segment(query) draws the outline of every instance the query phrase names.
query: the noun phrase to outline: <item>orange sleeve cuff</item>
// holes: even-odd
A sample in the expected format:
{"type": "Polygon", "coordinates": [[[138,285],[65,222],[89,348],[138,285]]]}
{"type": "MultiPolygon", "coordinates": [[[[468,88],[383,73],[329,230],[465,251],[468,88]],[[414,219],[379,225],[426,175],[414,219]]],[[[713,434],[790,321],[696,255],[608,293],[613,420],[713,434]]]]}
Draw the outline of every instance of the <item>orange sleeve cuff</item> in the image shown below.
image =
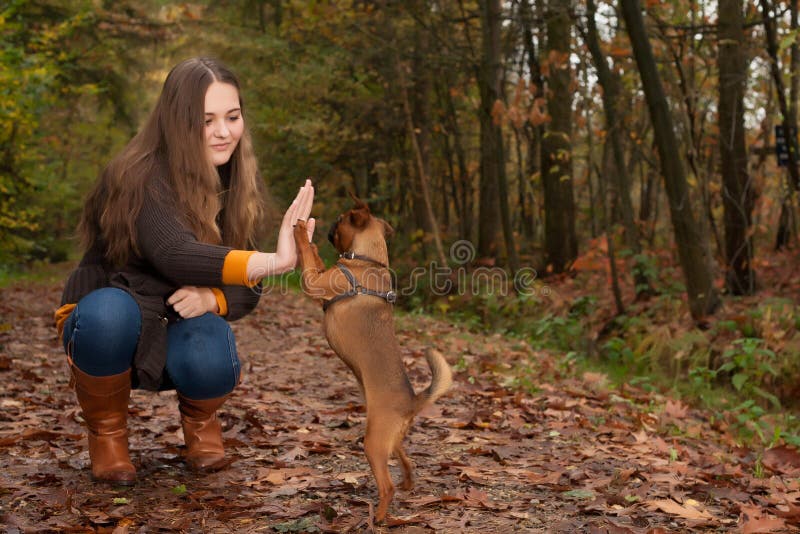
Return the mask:
{"type": "Polygon", "coordinates": [[[217,315],[222,316],[226,316],[228,312],[227,301],[224,294],[220,288],[210,288],[216,299],[219,310],[218,309],[217,315]]]}
{"type": "Polygon", "coordinates": [[[60,307],[55,311],[54,316],[55,321],[58,334],[58,339],[61,340],[63,336],[64,323],[65,323],[69,316],[75,308],[76,304],[72,303],[68,303],[60,307]]]}
{"type": "Polygon", "coordinates": [[[222,283],[225,285],[231,285],[246,286],[250,287],[255,286],[258,280],[251,281],[247,277],[247,266],[249,259],[256,251],[232,250],[225,256],[222,273],[222,283]]]}

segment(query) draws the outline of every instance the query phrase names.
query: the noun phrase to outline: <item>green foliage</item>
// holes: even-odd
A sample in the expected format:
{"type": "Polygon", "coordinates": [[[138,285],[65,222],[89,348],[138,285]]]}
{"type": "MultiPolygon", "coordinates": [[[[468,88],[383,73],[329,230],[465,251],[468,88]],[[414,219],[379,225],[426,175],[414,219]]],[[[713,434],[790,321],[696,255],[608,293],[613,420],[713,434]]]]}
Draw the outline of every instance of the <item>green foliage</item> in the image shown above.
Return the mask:
{"type": "Polygon", "coordinates": [[[764,341],[756,338],[746,338],[733,341],[733,347],[725,351],[723,357],[726,361],[717,369],[716,374],[724,373],[730,377],[730,384],[738,391],[749,397],[759,397],[770,402],[777,410],[782,406],[776,396],[768,392],[761,387],[766,377],[771,376],[777,376],[777,371],[774,366],[776,356],[774,352],[763,347],[764,341]]]}
{"type": "MultiPolygon", "coordinates": [[[[643,253],[632,255],[634,266],[634,278],[637,274],[641,274],[646,279],[650,281],[657,280],[659,279],[658,267],[656,262],[656,258],[651,255],[643,253]]],[[[636,285],[634,289],[638,293],[650,289],[646,286],[636,285]]]]}
{"type": "Polygon", "coordinates": [[[0,160],[0,264],[17,267],[36,259],[62,261],[72,253],[75,244],[70,240],[76,224],[82,196],[119,141],[129,136],[133,126],[128,107],[136,104],[126,97],[121,65],[135,66],[128,50],[137,38],[154,36],[137,16],[138,10],[131,7],[124,15],[112,15],[88,0],[70,2],[55,0],[17,0],[0,7],[0,160]]]}
{"type": "Polygon", "coordinates": [[[312,517],[308,517],[276,524],[272,527],[278,532],[284,533],[301,532],[306,532],[311,533],[320,532],[320,529],[316,525],[316,521],[320,520],[317,515],[312,517]]]}

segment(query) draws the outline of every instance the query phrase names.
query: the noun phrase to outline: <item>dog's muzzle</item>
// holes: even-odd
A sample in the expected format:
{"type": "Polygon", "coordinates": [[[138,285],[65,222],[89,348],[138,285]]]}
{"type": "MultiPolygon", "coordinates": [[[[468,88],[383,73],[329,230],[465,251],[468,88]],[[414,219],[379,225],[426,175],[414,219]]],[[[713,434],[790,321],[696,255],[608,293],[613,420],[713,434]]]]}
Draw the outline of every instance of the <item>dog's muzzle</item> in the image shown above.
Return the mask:
{"type": "Polygon", "coordinates": [[[332,226],[329,231],[328,236],[328,240],[329,240],[331,244],[335,246],[334,240],[339,223],[338,219],[332,226]]]}

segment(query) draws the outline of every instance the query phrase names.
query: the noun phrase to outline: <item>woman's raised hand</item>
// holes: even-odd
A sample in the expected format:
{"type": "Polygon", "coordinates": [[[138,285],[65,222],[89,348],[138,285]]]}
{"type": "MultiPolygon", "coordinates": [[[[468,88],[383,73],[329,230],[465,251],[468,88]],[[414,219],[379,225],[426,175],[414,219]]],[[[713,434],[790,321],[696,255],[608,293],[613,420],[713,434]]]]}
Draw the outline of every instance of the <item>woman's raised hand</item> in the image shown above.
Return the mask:
{"type": "Polygon", "coordinates": [[[299,220],[306,220],[309,242],[312,238],[315,225],[315,219],[309,218],[313,204],[314,194],[314,189],[310,179],[307,179],[290,206],[285,213],[279,231],[276,252],[272,253],[257,253],[250,256],[247,265],[247,278],[251,281],[255,281],[270,275],[280,274],[292,270],[297,262],[297,253],[293,233],[293,228],[299,220]]]}
{"type": "Polygon", "coordinates": [[[311,180],[307,179],[304,184],[300,189],[297,195],[289,208],[284,215],[284,223],[288,222],[291,226],[295,225],[297,220],[308,220],[312,208],[314,197],[314,189],[311,180]]]}
{"type": "Polygon", "coordinates": [[[285,213],[279,233],[276,254],[279,264],[288,266],[287,269],[293,268],[296,263],[296,249],[294,240],[292,230],[298,220],[302,220],[307,221],[308,235],[309,241],[312,239],[315,226],[315,219],[309,218],[313,204],[314,196],[314,189],[311,180],[307,179],[305,183],[300,189],[297,195],[292,203],[285,213]]]}

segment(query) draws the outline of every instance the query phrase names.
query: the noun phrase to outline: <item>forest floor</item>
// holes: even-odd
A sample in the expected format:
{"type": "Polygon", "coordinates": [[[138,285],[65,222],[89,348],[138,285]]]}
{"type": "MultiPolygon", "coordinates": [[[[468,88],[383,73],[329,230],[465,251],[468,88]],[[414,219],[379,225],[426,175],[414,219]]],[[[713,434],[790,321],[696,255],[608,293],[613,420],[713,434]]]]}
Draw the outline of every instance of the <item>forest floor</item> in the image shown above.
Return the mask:
{"type": "Polygon", "coordinates": [[[233,462],[226,470],[199,476],[187,472],[181,459],[182,439],[174,393],[133,392],[130,408],[130,446],[140,481],[131,489],[92,484],[79,408],[68,386],[67,364],[55,338],[52,316],[60,295],[60,284],[24,282],[0,289],[0,525],[8,532],[401,532],[579,532],[602,533],[728,532],[791,532],[800,528],[800,470],[797,452],[783,447],[760,452],[737,448],[735,440],[716,425],[712,414],[692,409],[676,401],[629,387],[612,388],[602,374],[588,373],[572,378],[559,372],[559,356],[535,351],[519,340],[477,335],[453,324],[417,315],[397,314],[397,329],[411,381],[420,390],[430,378],[422,353],[427,346],[437,346],[454,366],[456,380],[452,391],[418,417],[405,442],[416,467],[417,487],[395,495],[386,524],[374,525],[375,485],[362,450],[364,412],[354,377],[327,345],[321,331],[322,310],[299,294],[266,294],[255,312],[233,325],[246,376],[221,413],[227,450],[233,462]],[[539,380],[537,393],[527,394],[510,387],[518,366],[531,366],[539,380]]]}

